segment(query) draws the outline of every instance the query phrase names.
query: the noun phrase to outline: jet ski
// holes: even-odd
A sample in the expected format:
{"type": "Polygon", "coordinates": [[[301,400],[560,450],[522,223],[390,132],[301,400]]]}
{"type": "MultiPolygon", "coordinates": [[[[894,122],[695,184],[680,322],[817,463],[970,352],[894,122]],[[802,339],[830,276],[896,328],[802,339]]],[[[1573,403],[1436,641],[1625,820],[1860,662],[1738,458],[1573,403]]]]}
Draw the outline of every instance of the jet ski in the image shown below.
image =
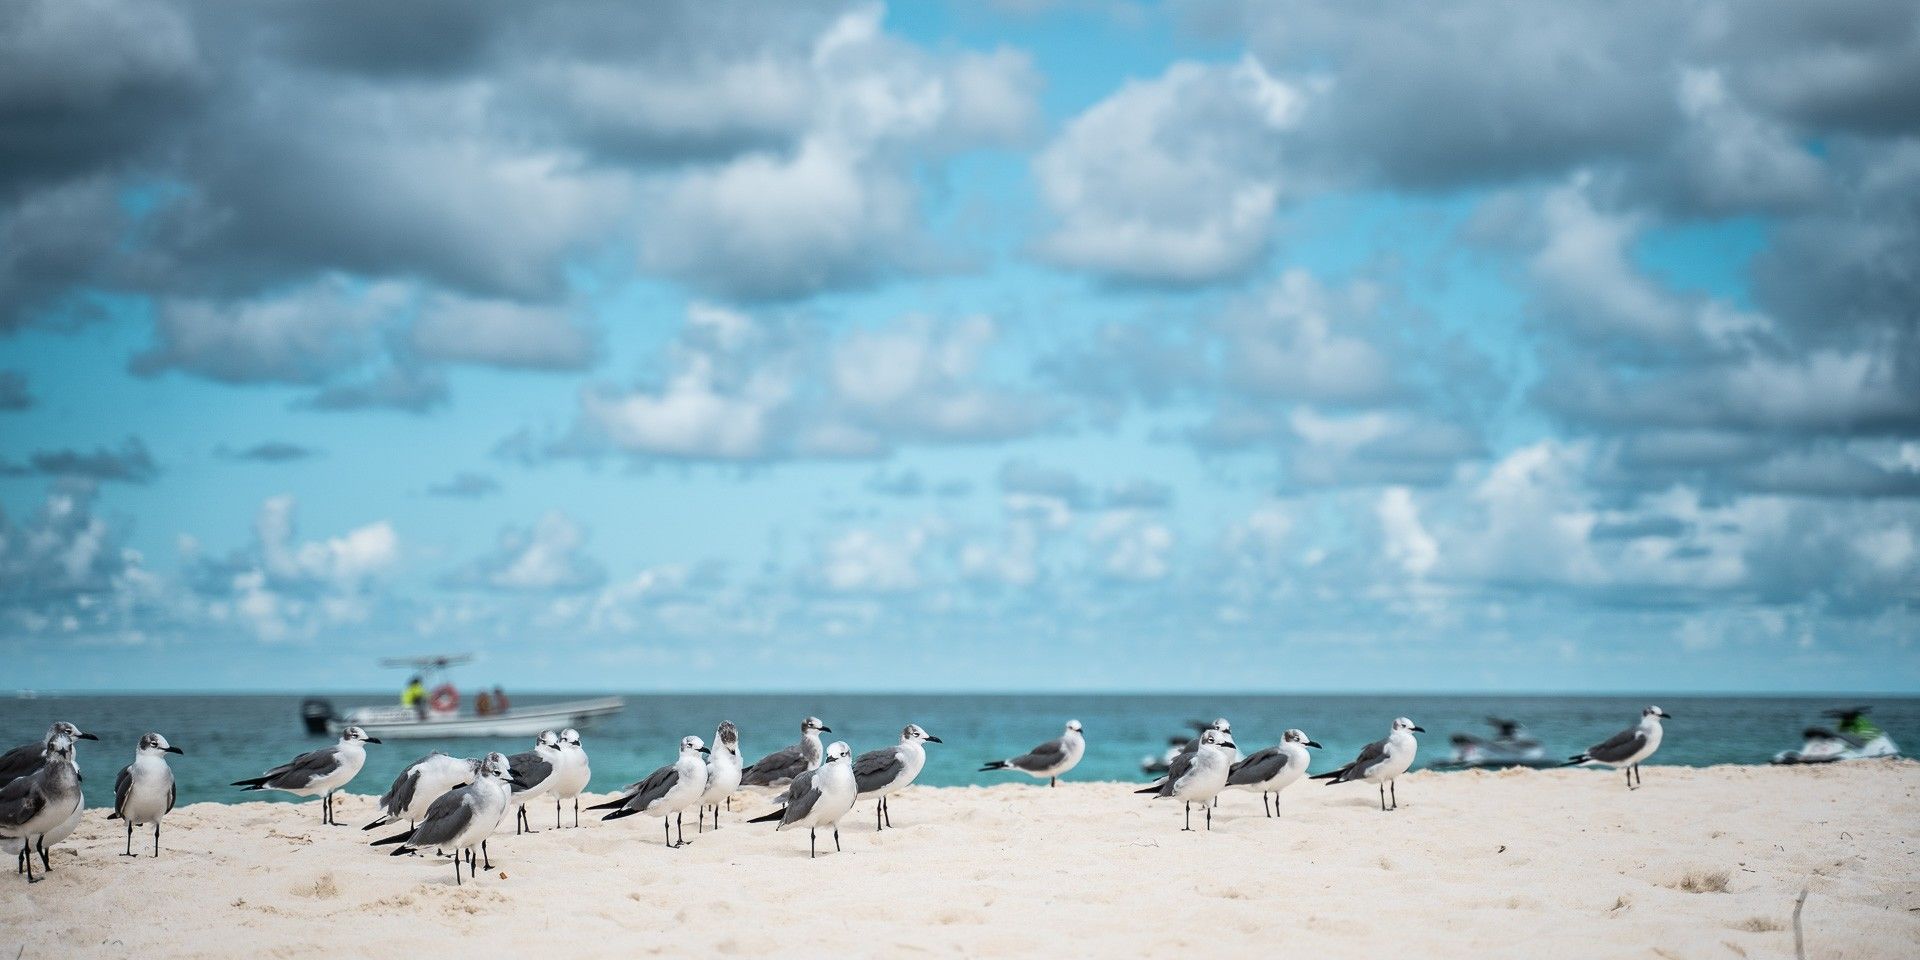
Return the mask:
{"type": "Polygon", "coordinates": [[[1183,750],[1190,741],[1211,725],[1210,721],[1188,721],[1188,725],[1194,733],[1168,737],[1168,748],[1161,754],[1144,756],[1140,762],[1142,772],[1149,777],[1164,776],[1170,768],[1172,762],[1183,750]]]}
{"type": "Polygon", "coordinates": [[[1556,758],[1549,757],[1542,743],[1527,733],[1519,721],[1508,718],[1488,717],[1486,722],[1495,730],[1495,736],[1488,738],[1466,733],[1455,733],[1449,738],[1454,751],[1449,758],[1432,764],[1435,769],[1503,768],[1508,767],[1549,767],[1558,765],[1556,758]]]}
{"type": "Polygon", "coordinates": [[[1866,717],[1871,708],[1860,706],[1847,709],[1824,710],[1822,715],[1835,721],[1833,727],[1813,726],[1803,731],[1804,742],[1801,749],[1783,751],[1772,757],[1773,764],[1810,764],[1862,759],[1899,757],[1899,749],[1887,734],[1866,717]]]}

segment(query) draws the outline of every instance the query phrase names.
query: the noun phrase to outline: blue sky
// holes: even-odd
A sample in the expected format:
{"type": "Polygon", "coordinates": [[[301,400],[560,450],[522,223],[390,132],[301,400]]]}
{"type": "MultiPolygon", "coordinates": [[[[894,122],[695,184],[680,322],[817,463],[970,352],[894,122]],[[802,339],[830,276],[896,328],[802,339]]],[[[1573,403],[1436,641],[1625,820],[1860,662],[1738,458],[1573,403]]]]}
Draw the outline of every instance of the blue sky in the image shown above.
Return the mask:
{"type": "Polygon", "coordinates": [[[12,686],[45,689],[301,689],[381,686],[381,654],[477,650],[482,673],[524,689],[1920,691],[1920,315],[1920,14],[1904,3],[1448,4],[1010,2],[926,4],[280,3],[241,9],[116,0],[82,7],[27,2],[0,17],[0,638],[12,686]]]}

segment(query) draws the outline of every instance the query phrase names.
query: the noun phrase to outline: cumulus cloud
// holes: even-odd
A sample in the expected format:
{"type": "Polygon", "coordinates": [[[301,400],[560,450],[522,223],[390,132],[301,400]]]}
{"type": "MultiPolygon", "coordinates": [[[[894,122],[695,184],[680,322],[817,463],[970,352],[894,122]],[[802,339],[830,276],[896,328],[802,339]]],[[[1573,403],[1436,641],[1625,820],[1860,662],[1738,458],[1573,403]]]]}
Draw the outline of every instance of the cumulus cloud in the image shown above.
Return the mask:
{"type": "Polygon", "coordinates": [[[0,476],[41,476],[71,478],[99,482],[150,483],[161,471],[142,440],[131,436],[116,449],[101,447],[90,451],[74,449],[43,450],[32,453],[23,464],[0,457],[0,476]]]}
{"type": "Polygon", "coordinates": [[[604,582],[606,574],[600,562],[585,553],[588,530],[560,511],[550,511],[530,527],[509,526],[502,531],[492,552],[442,578],[444,585],[455,588],[533,593],[565,593],[592,589],[604,582]]]}

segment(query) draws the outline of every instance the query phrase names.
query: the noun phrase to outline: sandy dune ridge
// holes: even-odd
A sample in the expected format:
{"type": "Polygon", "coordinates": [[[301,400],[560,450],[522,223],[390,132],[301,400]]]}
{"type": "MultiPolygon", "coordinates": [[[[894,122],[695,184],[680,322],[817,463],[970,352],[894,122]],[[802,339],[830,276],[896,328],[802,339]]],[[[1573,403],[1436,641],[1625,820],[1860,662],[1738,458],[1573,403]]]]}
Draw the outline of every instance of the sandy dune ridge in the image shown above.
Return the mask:
{"type": "MultiPolygon", "coordinates": [[[[1299,784],[1285,793],[1283,818],[1263,819],[1256,794],[1228,793],[1209,833],[1182,833],[1179,803],[1136,796],[1119,782],[911,789],[894,799],[894,830],[874,834],[871,803],[861,803],[841,828],[845,852],[807,860],[807,836],[743,822],[771,804],[742,796],[721,831],[668,851],[651,816],[552,832],[552,806],[533,806],[538,835],[494,839],[494,871],[458,889],[445,858],[392,858],[364,843],[385,832],[320,826],[317,804],[194,804],[168,818],[161,858],[123,859],[121,826],[98,811],[55,856],[51,878],[30,888],[16,876],[0,877],[0,960],[81,956],[443,956],[458,943],[573,957],[629,955],[881,955],[1134,956],[1138,955],[1372,957],[1792,957],[1792,902],[1804,886],[1808,957],[1920,957],[1920,764],[1900,760],[1811,768],[1648,768],[1645,789],[1630,795],[1617,775],[1582,770],[1408,775],[1400,781],[1401,810],[1383,815],[1370,786],[1299,784]]],[[[341,819],[358,825],[374,817],[371,797],[343,799],[341,819]]]]}

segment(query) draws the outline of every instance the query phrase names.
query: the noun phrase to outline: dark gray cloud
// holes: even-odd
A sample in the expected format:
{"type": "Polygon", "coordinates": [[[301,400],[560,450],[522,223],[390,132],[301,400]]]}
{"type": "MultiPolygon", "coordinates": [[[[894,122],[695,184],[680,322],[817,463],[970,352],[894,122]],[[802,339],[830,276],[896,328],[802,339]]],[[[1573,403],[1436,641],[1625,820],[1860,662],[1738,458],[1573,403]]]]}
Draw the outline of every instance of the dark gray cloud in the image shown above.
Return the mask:
{"type": "Polygon", "coordinates": [[[298,405],[317,410],[338,411],[389,409],[421,415],[447,402],[448,390],[445,374],[436,369],[392,366],[360,379],[329,384],[302,401],[298,405]]]}
{"type": "Polygon", "coordinates": [[[27,377],[23,372],[12,370],[0,370],[0,412],[12,412],[28,410],[34,406],[35,400],[29,388],[27,377]]]}
{"type": "Polygon", "coordinates": [[[287,463],[311,458],[319,455],[320,451],[310,447],[292,442],[275,440],[263,442],[239,449],[219,448],[216,452],[231,459],[270,463],[287,463]]]}
{"type": "Polygon", "coordinates": [[[493,495],[501,490],[501,484],[492,476],[474,472],[460,472],[447,481],[428,485],[427,492],[430,496],[454,498],[475,499],[493,495]]]}
{"type": "Polygon", "coordinates": [[[148,483],[160,474],[160,467],[153,459],[144,443],[138,437],[130,437],[117,448],[100,447],[90,451],[74,449],[41,450],[30,454],[24,463],[0,457],[0,475],[74,478],[97,482],[148,483]]]}

